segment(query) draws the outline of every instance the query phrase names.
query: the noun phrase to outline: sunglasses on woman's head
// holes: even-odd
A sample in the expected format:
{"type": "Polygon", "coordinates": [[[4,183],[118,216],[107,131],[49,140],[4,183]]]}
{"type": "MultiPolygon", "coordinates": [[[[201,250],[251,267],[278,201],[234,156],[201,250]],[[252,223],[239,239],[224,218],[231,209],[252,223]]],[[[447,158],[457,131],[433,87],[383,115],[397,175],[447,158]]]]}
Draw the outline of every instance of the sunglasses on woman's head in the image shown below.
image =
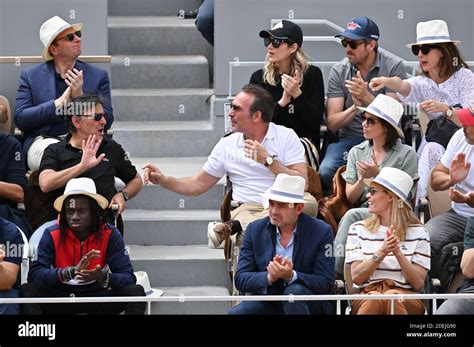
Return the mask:
{"type": "Polygon", "coordinates": [[[73,33],[70,33],[66,35],[63,37],[56,39],[56,42],[64,39],[70,42],[72,42],[76,35],[79,38],[81,38],[82,34],[83,33],[79,30],[73,33]]]}
{"type": "Polygon", "coordinates": [[[266,37],[268,38],[264,38],[264,46],[267,47],[268,47],[271,42],[272,44],[272,46],[276,49],[280,47],[281,43],[286,43],[290,44],[294,43],[290,40],[286,39],[282,39],[271,37],[266,37]]]}
{"type": "Polygon", "coordinates": [[[356,49],[359,45],[365,43],[365,41],[349,41],[345,39],[343,39],[341,40],[341,44],[345,49],[348,45],[351,49],[356,49]]]}
{"type": "Polygon", "coordinates": [[[426,44],[427,45],[414,45],[411,47],[412,51],[413,54],[417,56],[419,53],[419,51],[421,51],[423,55],[427,55],[430,51],[431,49],[435,49],[440,47],[439,46],[426,44]]]}

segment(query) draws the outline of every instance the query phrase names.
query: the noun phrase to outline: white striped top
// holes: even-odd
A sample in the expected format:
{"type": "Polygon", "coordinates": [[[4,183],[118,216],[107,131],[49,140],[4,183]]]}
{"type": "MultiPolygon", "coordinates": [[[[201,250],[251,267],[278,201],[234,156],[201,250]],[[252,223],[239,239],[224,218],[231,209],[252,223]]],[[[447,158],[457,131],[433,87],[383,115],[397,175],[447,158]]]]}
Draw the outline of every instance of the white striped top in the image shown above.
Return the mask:
{"type": "MultiPolygon", "coordinates": [[[[362,221],[352,224],[350,228],[346,245],[346,255],[345,262],[349,264],[355,261],[364,261],[372,258],[373,254],[381,248],[389,227],[381,226],[377,232],[373,233],[367,230],[362,221]]],[[[428,270],[430,269],[430,248],[429,237],[424,227],[419,225],[408,228],[405,241],[400,241],[400,249],[410,262],[418,264],[428,270]]],[[[364,287],[371,283],[379,282],[387,279],[394,281],[396,286],[409,289],[413,289],[403,274],[400,266],[396,258],[393,253],[389,253],[370,277],[370,279],[359,287],[364,287]]]]}

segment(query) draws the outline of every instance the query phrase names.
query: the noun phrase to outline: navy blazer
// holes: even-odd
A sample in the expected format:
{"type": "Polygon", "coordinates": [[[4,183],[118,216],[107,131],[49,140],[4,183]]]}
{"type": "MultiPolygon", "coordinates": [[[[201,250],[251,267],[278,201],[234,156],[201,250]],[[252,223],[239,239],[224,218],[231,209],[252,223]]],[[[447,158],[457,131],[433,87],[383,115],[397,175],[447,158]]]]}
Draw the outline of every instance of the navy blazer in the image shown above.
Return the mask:
{"type": "MultiPolygon", "coordinates": [[[[27,151],[33,139],[38,135],[59,136],[67,133],[64,123],[64,117],[56,115],[56,110],[54,105],[54,101],[57,97],[56,93],[55,72],[54,61],[51,61],[31,67],[22,71],[19,82],[19,86],[16,101],[14,121],[17,127],[24,132],[24,150],[27,151]]],[[[77,60],[75,66],[79,70],[83,70],[83,90],[84,94],[98,94],[104,99],[104,112],[108,114],[106,129],[110,128],[113,121],[113,110],[111,104],[110,84],[107,71],[99,68],[87,63],[77,60]]]]}
{"type": "MultiPolygon", "coordinates": [[[[329,294],[334,283],[335,259],[333,255],[333,235],[332,228],[326,223],[302,213],[299,217],[295,234],[293,253],[293,268],[297,274],[297,279],[294,283],[303,285],[316,294],[329,294]]],[[[239,291],[254,294],[266,294],[269,290],[267,278],[267,267],[269,263],[275,257],[276,241],[276,227],[270,223],[270,217],[254,221],[248,225],[240,252],[235,282],[236,287],[239,291]]],[[[280,279],[271,285],[283,285],[284,281],[280,279]]]]}

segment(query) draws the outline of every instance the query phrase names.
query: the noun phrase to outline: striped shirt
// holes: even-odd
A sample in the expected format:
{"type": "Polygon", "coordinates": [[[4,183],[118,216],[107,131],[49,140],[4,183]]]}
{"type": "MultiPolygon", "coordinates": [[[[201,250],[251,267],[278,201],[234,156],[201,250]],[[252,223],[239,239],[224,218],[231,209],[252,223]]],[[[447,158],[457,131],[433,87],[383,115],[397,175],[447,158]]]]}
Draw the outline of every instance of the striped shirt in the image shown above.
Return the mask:
{"type": "MultiPolygon", "coordinates": [[[[349,264],[356,261],[365,261],[372,258],[373,254],[380,250],[389,227],[381,226],[376,233],[369,232],[362,222],[357,222],[351,225],[348,236],[346,247],[346,255],[345,262],[349,264]]],[[[405,241],[399,241],[401,251],[410,262],[419,265],[428,270],[430,269],[430,248],[429,237],[424,227],[420,225],[410,227],[407,231],[405,241]]],[[[359,287],[364,287],[371,283],[379,282],[385,280],[393,280],[396,286],[408,289],[413,289],[408,281],[403,274],[399,263],[393,253],[389,253],[383,260],[367,281],[359,287]]]]}

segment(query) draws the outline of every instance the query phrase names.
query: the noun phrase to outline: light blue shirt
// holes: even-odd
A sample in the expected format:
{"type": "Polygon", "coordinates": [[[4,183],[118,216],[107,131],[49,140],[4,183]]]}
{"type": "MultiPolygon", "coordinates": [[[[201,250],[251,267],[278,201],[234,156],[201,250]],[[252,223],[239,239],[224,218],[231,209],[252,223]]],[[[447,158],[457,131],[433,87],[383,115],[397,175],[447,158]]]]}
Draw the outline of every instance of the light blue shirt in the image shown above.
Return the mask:
{"type": "MultiPolygon", "coordinates": [[[[282,246],[280,242],[281,236],[281,234],[278,227],[276,227],[276,254],[281,256],[284,257],[288,257],[293,263],[293,259],[294,239],[296,230],[296,226],[292,233],[291,237],[286,248],[282,246]]],[[[294,282],[297,278],[297,274],[295,270],[293,270],[293,276],[292,280],[287,283],[290,284],[294,282]]]]}

